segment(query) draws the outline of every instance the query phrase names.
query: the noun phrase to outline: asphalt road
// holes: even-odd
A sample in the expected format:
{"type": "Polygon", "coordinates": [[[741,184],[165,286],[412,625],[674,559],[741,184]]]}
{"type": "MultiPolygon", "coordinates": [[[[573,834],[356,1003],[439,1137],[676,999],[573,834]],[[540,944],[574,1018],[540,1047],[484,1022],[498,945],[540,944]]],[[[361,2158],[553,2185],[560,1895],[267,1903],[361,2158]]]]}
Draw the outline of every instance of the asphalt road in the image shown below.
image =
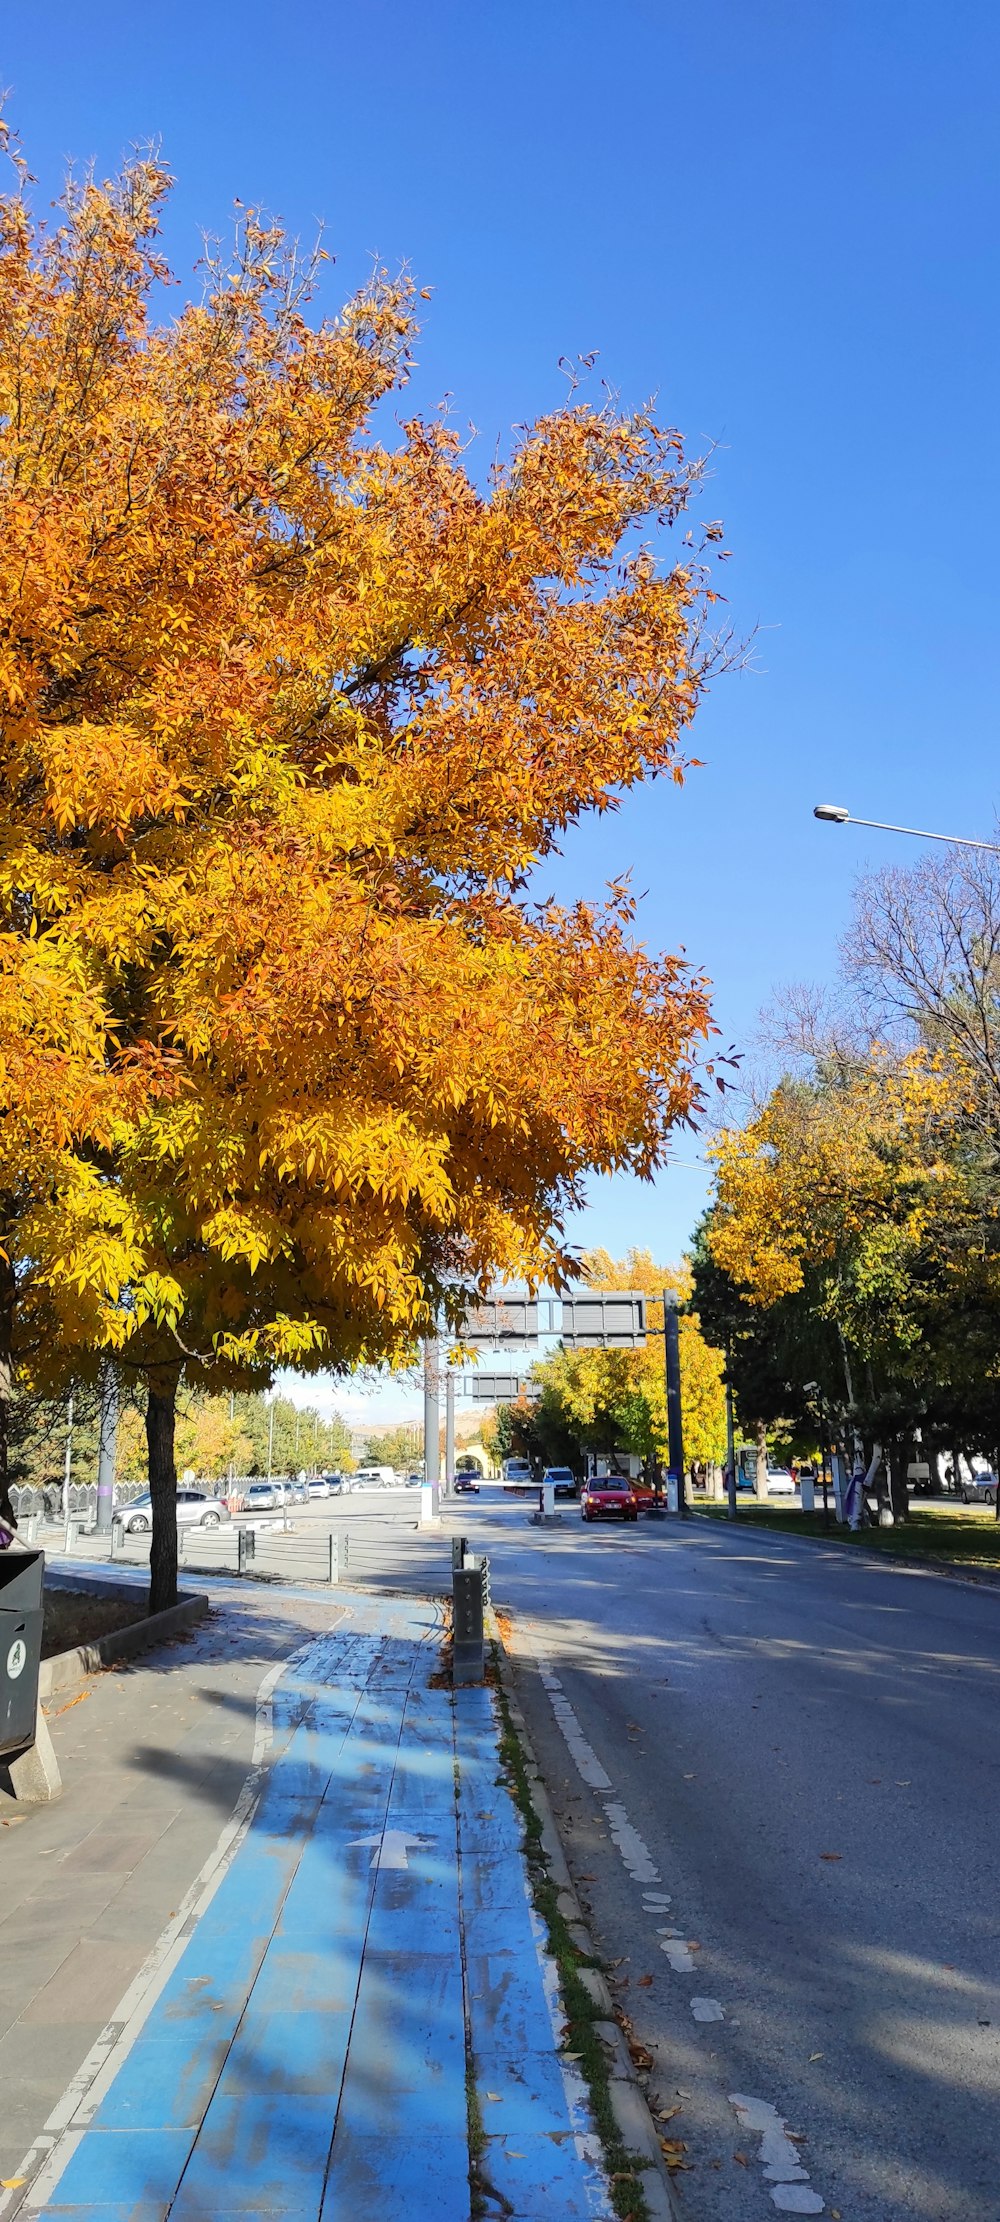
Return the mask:
{"type": "Polygon", "coordinates": [[[691,2222],[754,2222],[778,2212],[828,2212],[848,2222],[1000,2222],[1000,1807],[1000,1589],[894,1569],[841,1550],[697,1522],[584,1529],[572,1506],[561,1529],[531,1530],[526,1507],[487,1491],[467,1504],[466,1532],[495,1552],[494,1598],[512,1605],[524,1708],[595,1936],[638,2037],[653,2054],[652,2094],[687,2147],[677,2197],[691,2222]],[[738,2113],[733,2096],[758,2102],[738,2113]]]}

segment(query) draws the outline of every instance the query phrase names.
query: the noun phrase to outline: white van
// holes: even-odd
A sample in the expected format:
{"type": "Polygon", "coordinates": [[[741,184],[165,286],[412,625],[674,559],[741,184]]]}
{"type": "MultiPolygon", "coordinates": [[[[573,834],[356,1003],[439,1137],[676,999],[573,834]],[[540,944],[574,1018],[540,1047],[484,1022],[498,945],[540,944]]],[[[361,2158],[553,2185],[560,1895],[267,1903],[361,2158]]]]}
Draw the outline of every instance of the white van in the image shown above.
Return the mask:
{"type": "Polygon", "coordinates": [[[395,1486],[396,1479],[395,1470],[390,1466],[371,1463],[360,1466],[352,1476],[352,1485],[353,1489],[391,1488],[395,1486]]]}

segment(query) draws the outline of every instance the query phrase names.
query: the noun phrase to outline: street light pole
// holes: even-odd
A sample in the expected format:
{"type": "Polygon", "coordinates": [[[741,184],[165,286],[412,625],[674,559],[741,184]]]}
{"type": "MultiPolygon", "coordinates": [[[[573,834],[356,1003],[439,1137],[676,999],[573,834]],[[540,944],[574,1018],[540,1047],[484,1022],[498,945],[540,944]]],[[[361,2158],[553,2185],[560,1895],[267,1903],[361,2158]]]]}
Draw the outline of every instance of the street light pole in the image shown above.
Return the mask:
{"type": "Polygon", "coordinates": [[[673,1291],[663,1289],[666,1406],[667,1410],[669,1467],[677,1477],[678,1510],[683,1518],[687,1513],[684,1461],[683,1430],[677,1301],[673,1291]]]}
{"type": "Polygon", "coordinates": [[[440,1462],[440,1407],[439,1348],[436,1336],[428,1336],[424,1342],[424,1423],[423,1436],[425,1484],[430,1485],[432,1514],[436,1517],[439,1508],[440,1462]]]}
{"type": "Polygon", "coordinates": [[[67,1401],[63,1496],[64,1542],[64,1551],[68,1552],[69,1546],[70,1514],[70,1497],[72,1468],[74,1397],[70,1394],[67,1401]]]}
{"type": "Polygon", "coordinates": [[[729,1370],[731,1359],[730,1347],[727,1341],[725,1386],[726,1392],[727,1479],[727,1517],[734,1521],[738,1516],[735,1455],[735,1436],[733,1396],[729,1370]]]}
{"type": "Polygon", "coordinates": [[[932,840],[1000,855],[1000,845],[966,837],[949,835],[925,829],[918,829],[882,821],[875,821],[853,816],[844,806],[829,804],[814,805],[813,816],[824,822],[856,825],[895,833],[924,840],[932,840]]]}

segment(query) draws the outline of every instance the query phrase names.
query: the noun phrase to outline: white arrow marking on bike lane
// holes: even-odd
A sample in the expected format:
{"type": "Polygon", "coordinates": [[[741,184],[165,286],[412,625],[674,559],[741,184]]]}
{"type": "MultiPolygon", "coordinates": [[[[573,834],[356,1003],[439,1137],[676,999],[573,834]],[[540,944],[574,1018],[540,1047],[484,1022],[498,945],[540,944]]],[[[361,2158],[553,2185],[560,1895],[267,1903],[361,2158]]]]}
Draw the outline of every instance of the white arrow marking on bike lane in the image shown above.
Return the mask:
{"type": "Polygon", "coordinates": [[[369,1869],[382,1868],[400,1870],[408,1870],[408,1849],[432,1841],[427,1837],[396,1829],[388,1829],[376,1835],[350,1840],[350,1846],[374,1847],[369,1869]]]}

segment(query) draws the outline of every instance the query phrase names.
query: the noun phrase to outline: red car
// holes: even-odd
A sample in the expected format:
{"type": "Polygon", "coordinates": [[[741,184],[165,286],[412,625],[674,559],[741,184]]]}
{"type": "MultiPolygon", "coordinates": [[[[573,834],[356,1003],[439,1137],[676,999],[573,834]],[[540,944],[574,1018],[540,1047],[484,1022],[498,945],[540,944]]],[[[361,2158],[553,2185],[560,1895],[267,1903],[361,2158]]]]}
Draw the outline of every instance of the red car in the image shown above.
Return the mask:
{"type": "Polygon", "coordinates": [[[581,1501],[582,1519],[586,1522],[594,1519],[619,1517],[626,1521],[636,1521],[638,1517],[638,1502],[629,1482],[619,1476],[601,1476],[585,1483],[581,1501]]]}

